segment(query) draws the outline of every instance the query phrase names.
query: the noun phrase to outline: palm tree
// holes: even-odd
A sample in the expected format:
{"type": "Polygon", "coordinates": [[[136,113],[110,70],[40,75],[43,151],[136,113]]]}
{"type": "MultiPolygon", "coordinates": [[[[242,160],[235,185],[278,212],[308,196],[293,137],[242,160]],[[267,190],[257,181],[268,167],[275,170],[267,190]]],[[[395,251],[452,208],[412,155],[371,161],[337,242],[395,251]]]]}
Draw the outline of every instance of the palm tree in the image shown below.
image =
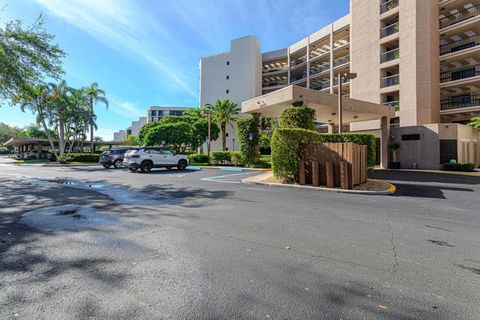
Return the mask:
{"type": "Polygon", "coordinates": [[[50,91],[48,87],[44,85],[38,85],[40,86],[30,87],[28,96],[24,97],[21,103],[21,110],[29,109],[37,113],[37,122],[41,123],[46,135],[48,139],[53,152],[57,160],[59,156],[55,148],[52,133],[48,127],[46,122],[49,112],[49,107],[50,91]]]}
{"type": "Polygon", "coordinates": [[[222,134],[222,150],[225,151],[226,149],[226,126],[231,124],[232,128],[235,121],[236,117],[239,113],[240,109],[236,103],[230,101],[227,99],[222,101],[218,100],[214,105],[209,104],[205,105],[206,112],[211,114],[213,120],[220,125],[221,130],[222,134]]]}
{"type": "Polygon", "coordinates": [[[105,95],[105,91],[99,87],[98,83],[94,82],[93,84],[85,89],[85,93],[87,97],[89,105],[90,119],[90,147],[92,155],[94,151],[94,121],[95,117],[94,110],[94,105],[98,103],[103,103],[108,110],[109,102],[105,95]]]}
{"type": "Polygon", "coordinates": [[[195,118],[202,118],[204,117],[203,108],[189,108],[183,112],[183,115],[188,116],[195,118]]]}
{"type": "Polygon", "coordinates": [[[58,132],[59,156],[63,158],[65,150],[65,139],[67,126],[70,115],[69,105],[68,98],[67,94],[69,89],[65,81],[63,80],[57,84],[49,83],[50,93],[49,97],[50,103],[50,108],[48,109],[50,114],[49,118],[51,124],[54,124],[58,132]]]}

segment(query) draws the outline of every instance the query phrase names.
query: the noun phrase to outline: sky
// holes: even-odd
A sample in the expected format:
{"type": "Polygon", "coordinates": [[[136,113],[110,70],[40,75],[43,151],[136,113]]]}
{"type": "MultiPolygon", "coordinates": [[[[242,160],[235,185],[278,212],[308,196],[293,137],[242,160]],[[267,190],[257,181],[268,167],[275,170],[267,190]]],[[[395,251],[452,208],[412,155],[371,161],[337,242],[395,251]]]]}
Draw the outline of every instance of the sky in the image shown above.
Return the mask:
{"type": "MultiPolygon", "coordinates": [[[[259,38],[263,52],[285,48],[349,13],[349,0],[0,0],[0,26],[9,20],[20,19],[26,24],[32,24],[42,11],[47,17],[46,30],[56,36],[55,40],[68,55],[64,60],[65,79],[70,87],[81,87],[96,82],[105,90],[110,104],[107,111],[103,105],[96,106],[97,122],[100,129],[95,133],[107,140],[113,139],[113,132],[127,127],[141,116],[146,116],[147,106],[158,105],[198,107],[199,97],[199,58],[230,50],[230,40],[252,34],[259,38]]],[[[36,118],[29,111],[22,113],[18,107],[2,105],[0,109],[0,122],[22,127],[34,122],[36,118]]]]}

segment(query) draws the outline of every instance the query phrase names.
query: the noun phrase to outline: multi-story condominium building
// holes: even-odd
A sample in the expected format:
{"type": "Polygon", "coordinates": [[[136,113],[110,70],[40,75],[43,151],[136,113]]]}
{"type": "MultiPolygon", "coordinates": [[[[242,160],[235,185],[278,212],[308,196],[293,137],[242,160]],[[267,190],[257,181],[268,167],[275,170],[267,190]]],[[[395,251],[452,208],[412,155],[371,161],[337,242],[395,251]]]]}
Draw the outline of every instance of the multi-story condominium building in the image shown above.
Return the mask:
{"type": "Polygon", "coordinates": [[[127,139],[129,135],[136,136],[138,136],[140,130],[147,122],[147,117],[140,117],[139,120],[135,121],[132,122],[131,126],[124,130],[120,130],[116,132],[114,132],[114,141],[121,141],[127,139]]]}
{"type": "MultiPolygon", "coordinates": [[[[230,61],[230,65],[219,68],[220,61],[205,63],[218,56],[201,59],[201,104],[208,103],[217,98],[221,99],[230,97],[223,90],[234,93],[235,102],[240,103],[251,100],[248,106],[249,113],[261,113],[266,109],[265,101],[273,101],[272,94],[281,95],[283,88],[292,85],[330,94],[338,94],[338,75],[356,73],[356,79],[342,78],[342,95],[354,104],[358,100],[384,106],[391,111],[388,117],[389,138],[401,142],[400,161],[404,167],[438,167],[439,162],[454,159],[464,162],[480,162],[479,132],[463,125],[474,116],[480,115],[480,5],[478,1],[462,0],[351,0],[349,14],[286,48],[261,54],[261,67],[255,67],[261,47],[245,45],[242,39],[232,41],[232,50],[242,51],[242,61],[230,61]],[[239,82],[249,81],[249,85],[236,86],[231,80],[237,77],[236,70],[241,70],[239,82]],[[249,62],[244,68],[236,63],[249,62]],[[254,102],[259,108],[251,108],[254,102]]],[[[341,130],[348,131],[369,130],[373,132],[381,130],[380,116],[378,121],[350,122],[341,130]]],[[[333,117],[318,118],[320,131],[322,124],[334,131],[338,125],[333,117]]],[[[258,43],[255,37],[247,37],[251,43],[258,43]]]]}
{"type": "Polygon", "coordinates": [[[163,106],[152,106],[148,108],[148,113],[147,122],[151,122],[158,121],[164,117],[167,116],[179,116],[183,115],[183,112],[189,107],[183,107],[163,106]]]}

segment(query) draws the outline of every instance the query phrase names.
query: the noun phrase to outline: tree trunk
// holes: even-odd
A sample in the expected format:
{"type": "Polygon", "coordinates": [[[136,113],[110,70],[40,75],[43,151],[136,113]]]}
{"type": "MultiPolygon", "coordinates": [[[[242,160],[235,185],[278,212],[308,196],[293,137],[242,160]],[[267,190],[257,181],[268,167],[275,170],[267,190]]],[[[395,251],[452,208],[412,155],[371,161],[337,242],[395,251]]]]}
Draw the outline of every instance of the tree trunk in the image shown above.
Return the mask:
{"type": "Polygon", "coordinates": [[[65,146],[65,142],[64,137],[65,139],[64,125],[63,120],[60,120],[59,127],[59,154],[61,158],[64,156],[65,146]]]}
{"type": "Polygon", "coordinates": [[[39,108],[37,108],[37,111],[40,116],[42,125],[49,141],[51,147],[56,159],[58,159],[59,156],[55,149],[55,145],[54,144],[53,139],[47,126],[46,125],[45,120],[43,114],[39,108]]]}
{"type": "Polygon", "coordinates": [[[90,104],[90,145],[91,153],[93,156],[94,152],[94,144],[93,137],[94,139],[93,124],[93,99],[91,99],[90,104]]]}
{"type": "Polygon", "coordinates": [[[225,124],[221,124],[222,138],[222,151],[226,151],[226,126],[225,124]]]}

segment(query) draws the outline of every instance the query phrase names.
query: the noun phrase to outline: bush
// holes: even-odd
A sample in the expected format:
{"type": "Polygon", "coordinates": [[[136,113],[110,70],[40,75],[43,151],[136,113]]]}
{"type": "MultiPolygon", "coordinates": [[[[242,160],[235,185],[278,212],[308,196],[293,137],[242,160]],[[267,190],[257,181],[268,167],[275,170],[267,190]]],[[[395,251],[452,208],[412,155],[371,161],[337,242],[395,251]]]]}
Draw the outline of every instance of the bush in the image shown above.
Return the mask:
{"type": "Polygon", "coordinates": [[[200,154],[192,154],[188,156],[188,157],[191,163],[208,163],[208,155],[200,154]]]}
{"type": "Polygon", "coordinates": [[[241,153],[243,158],[243,162],[248,164],[253,163],[258,163],[260,154],[259,147],[260,136],[259,129],[259,124],[257,119],[251,117],[249,118],[245,118],[237,119],[237,133],[238,141],[241,153]],[[252,136],[252,140],[250,140],[250,133],[252,136]]]}
{"type": "Polygon", "coordinates": [[[227,162],[231,162],[231,152],[229,151],[212,151],[210,156],[211,160],[214,164],[226,164],[227,162]]]}
{"type": "Polygon", "coordinates": [[[293,181],[298,174],[298,162],[299,144],[305,143],[340,142],[347,142],[356,143],[362,145],[367,145],[368,154],[367,159],[369,167],[374,167],[376,160],[376,141],[374,136],[369,134],[319,134],[318,132],[299,128],[280,128],[275,130],[272,139],[272,168],[275,176],[283,179],[293,181]]]}
{"type": "Polygon", "coordinates": [[[82,153],[72,153],[67,156],[65,156],[61,159],[59,159],[59,162],[98,162],[100,157],[99,154],[82,153]]]}
{"type": "Polygon", "coordinates": [[[315,110],[309,108],[303,107],[291,107],[284,109],[281,113],[279,120],[279,124],[280,128],[302,128],[308,130],[314,130],[314,124],[315,110]]]}
{"type": "Polygon", "coordinates": [[[243,152],[237,151],[232,151],[230,155],[231,159],[231,163],[236,166],[242,166],[244,165],[246,161],[245,162],[244,157],[242,153],[243,152]]]}
{"type": "Polygon", "coordinates": [[[471,172],[475,171],[475,169],[476,165],[472,163],[447,163],[443,164],[443,170],[454,171],[471,172]]]}

